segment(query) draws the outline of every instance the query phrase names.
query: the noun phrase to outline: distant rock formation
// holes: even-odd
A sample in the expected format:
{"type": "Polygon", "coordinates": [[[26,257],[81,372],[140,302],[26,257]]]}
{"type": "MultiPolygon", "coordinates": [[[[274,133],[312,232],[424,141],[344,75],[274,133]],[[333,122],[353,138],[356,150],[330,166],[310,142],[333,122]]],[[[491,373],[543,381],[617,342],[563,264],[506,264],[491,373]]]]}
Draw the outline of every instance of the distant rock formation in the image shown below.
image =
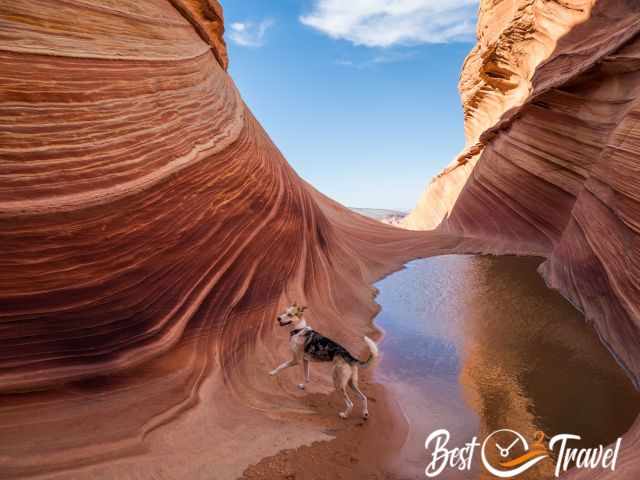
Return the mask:
{"type": "Polygon", "coordinates": [[[402,220],[407,216],[407,213],[395,210],[382,209],[362,208],[350,208],[354,211],[368,217],[373,218],[387,224],[392,225],[400,226],[402,224],[402,220]]]}

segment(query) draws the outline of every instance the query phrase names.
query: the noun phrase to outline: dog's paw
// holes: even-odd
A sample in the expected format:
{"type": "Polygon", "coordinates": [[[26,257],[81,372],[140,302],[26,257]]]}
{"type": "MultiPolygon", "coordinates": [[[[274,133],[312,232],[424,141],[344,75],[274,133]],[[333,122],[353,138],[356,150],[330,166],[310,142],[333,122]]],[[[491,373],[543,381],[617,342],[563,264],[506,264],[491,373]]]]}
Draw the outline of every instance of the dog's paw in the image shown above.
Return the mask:
{"type": "Polygon", "coordinates": [[[339,412],[339,414],[338,414],[340,418],[344,419],[348,418],[348,414],[344,412],[339,412]]]}
{"type": "Polygon", "coordinates": [[[305,384],[297,384],[297,387],[301,390],[305,390],[305,384]]]}
{"type": "Polygon", "coordinates": [[[268,373],[270,374],[268,375],[273,376],[277,374],[277,370],[273,370],[268,373]]]}

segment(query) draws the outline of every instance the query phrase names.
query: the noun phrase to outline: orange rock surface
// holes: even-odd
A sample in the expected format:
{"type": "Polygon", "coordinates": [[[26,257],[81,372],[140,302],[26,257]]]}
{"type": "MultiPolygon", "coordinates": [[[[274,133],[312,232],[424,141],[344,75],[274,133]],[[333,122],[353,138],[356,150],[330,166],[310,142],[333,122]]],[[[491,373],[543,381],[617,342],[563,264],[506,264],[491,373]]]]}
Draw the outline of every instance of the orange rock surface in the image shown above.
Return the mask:
{"type": "MultiPolygon", "coordinates": [[[[549,285],[558,290],[585,313],[606,344],[639,386],[640,382],[640,303],[639,268],[640,194],[638,159],[640,148],[638,95],[640,91],[640,3],[620,0],[558,2],[554,1],[482,0],[478,30],[479,42],[465,63],[459,86],[464,109],[467,146],[457,159],[429,184],[419,203],[404,223],[411,228],[432,229],[473,239],[478,251],[501,253],[537,254],[548,258],[539,269],[549,285]]],[[[633,453],[640,433],[638,420],[623,444],[624,467],[604,478],[637,477],[637,453],[633,453]]],[[[594,476],[592,472],[571,472],[578,478],[594,476]]]]}
{"type": "Polygon", "coordinates": [[[237,478],[247,465],[283,448],[330,437],[314,429],[275,419],[284,411],[304,410],[288,376],[275,380],[266,373],[286,355],[285,331],[276,333],[275,313],[293,299],[310,305],[309,320],[355,352],[363,350],[362,334],[372,329],[370,321],[375,312],[371,282],[398,267],[417,252],[432,253],[456,244],[448,237],[419,235],[361,217],[319,194],[295,174],[246,107],[226,70],[221,7],[213,0],[69,0],[61,1],[19,0],[0,4],[0,457],[0,477],[12,478],[45,474],[62,478],[237,478]]]}
{"type": "MultiPolygon", "coordinates": [[[[635,175],[634,150],[640,146],[635,130],[637,84],[634,77],[640,53],[638,6],[631,2],[613,0],[597,3],[590,11],[591,3],[573,4],[549,2],[482,2],[479,30],[480,42],[468,58],[460,85],[464,106],[469,146],[457,160],[430,184],[420,203],[406,221],[413,228],[437,227],[441,230],[480,240],[487,251],[540,254],[549,258],[541,270],[548,281],[584,311],[589,319],[596,321],[605,340],[639,381],[640,370],[635,349],[637,340],[638,290],[631,277],[635,277],[634,263],[640,186],[635,175]],[[525,73],[504,73],[505,78],[523,92],[512,99],[512,90],[493,85],[486,87],[486,62],[478,73],[478,56],[486,61],[488,53],[505,49],[519,53],[507,58],[506,64],[526,65],[525,73]],[[499,43],[485,46],[482,33],[485,29],[482,19],[490,16],[502,30],[491,35],[499,43]],[[506,9],[510,16],[515,10],[517,17],[501,23],[500,7],[525,5],[506,9]],[[514,28],[526,32],[520,49],[513,45],[514,28]],[[521,24],[523,11],[534,11],[527,28],[521,24]],[[552,43],[544,32],[550,31],[562,34],[552,43]],[[554,30],[547,24],[556,19],[560,22],[554,30]],[[572,10],[575,14],[575,22],[566,20],[572,10]],[[512,41],[500,46],[504,34],[512,41]],[[541,50],[548,50],[548,59],[537,53],[541,50]],[[531,62],[539,64],[536,70],[530,67],[531,62]],[[494,16],[485,12],[494,8],[494,16]],[[529,46],[530,40],[540,48],[529,46]]],[[[502,66],[500,72],[511,71],[502,66]]]]}
{"type": "MultiPolygon", "coordinates": [[[[547,280],[584,311],[615,354],[638,381],[638,246],[637,117],[640,10],[633,1],[484,0],[481,4],[478,44],[467,60],[461,82],[468,148],[432,183],[407,223],[414,228],[440,228],[426,233],[398,229],[356,215],[317,192],[295,174],[246,107],[228,74],[222,10],[216,0],[16,0],[0,3],[0,466],[2,479],[47,475],[51,478],[237,478],[248,465],[283,448],[331,437],[300,422],[279,421],[286,412],[305,412],[288,376],[279,381],[265,375],[286,351],[274,320],[277,310],[293,299],[310,305],[310,322],[357,354],[363,350],[361,335],[370,331],[376,308],[370,283],[415,257],[455,251],[538,253],[548,258],[542,269],[547,280]]],[[[640,427],[628,433],[624,451],[632,453],[640,427]]],[[[622,454],[624,472],[634,472],[633,454],[622,454]]]]}

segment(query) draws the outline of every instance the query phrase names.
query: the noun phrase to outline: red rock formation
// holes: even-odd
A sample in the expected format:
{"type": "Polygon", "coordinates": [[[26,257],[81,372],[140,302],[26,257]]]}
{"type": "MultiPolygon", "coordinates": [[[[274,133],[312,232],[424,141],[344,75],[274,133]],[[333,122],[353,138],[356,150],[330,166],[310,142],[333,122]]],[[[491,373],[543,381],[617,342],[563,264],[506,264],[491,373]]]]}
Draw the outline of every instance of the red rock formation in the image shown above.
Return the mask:
{"type": "MultiPolygon", "coordinates": [[[[549,257],[542,270],[547,279],[586,312],[589,318],[598,319],[605,339],[610,335],[636,339],[637,294],[629,277],[634,275],[629,256],[637,230],[634,219],[638,215],[635,191],[637,187],[633,165],[636,85],[635,81],[637,36],[640,26],[635,15],[640,7],[624,0],[597,3],[588,19],[560,38],[551,56],[539,66],[532,78],[529,96],[490,123],[458,161],[435,180],[426,192],[421,205],[412,214],[409,223],[420,224],[421,218],[429,219],[422,224],[441,222],[441,229],[481,240],[489,250],[541,254],[549,257]],[[421,215],[433,195],[438,198],[436,210],[421,215]],[[606,306],[595,297],[616,300],[606,306]],[[620,317],[616,329],[609,328],[615,323],[609,315],[620,317]],[[446,188],[460,190],[447,195],[446,188]],[[621,264],[613,266],[616,258],[621,264]]],[[[625,354],[620,337],[609,339],[631,371],[640,373],[633,348],[625,354]]],[[[464,106],[470,132],[480,123],[474,109],[464,106]]],[[[465,72],[461,86],[465,85],[464,79],[473,75],[465,72]]],[[[504,31],[510,32],[511,24],[504,31]]]]}
{"type": "MultiPolygon", "coordinates": [[[[460,86],[464,106],[467,146],[458,159],[429,185],[419,204],[406,221],[412,228],[434,228],[471,238],[477,250],[502,253],[537,254],[547,257],[540,270],[546,280],[582,310],[608,346],[633,377],[637,386],[640,382],[640,297],[638,255],[640,204],[637,155],[640,150],[638,99],[640,92],[640,3],[632,1],[610,0],[596,2],[514,1],[492,2],[482,1],[478,44],[465,64],[460,86]]],[[[610,478],[622,478],[622,473],[637,477],[635,446],[640,433],[638,421],[626,437],[622,472],[610,472],[610,478]]],[[[587,471],[574,476],[590,476],[587,471]]]]}
{"type": "Polygon", "coordinates": [[[63,478],[236,478],[247,464],[279,449],[327,435],[269,419],[282,406],[301,408],[288,390],[265,373],[281,358],[273,344],[286,345],[274,332],[276,310],[291,299],[308,302],[313,321],[356,352],[375,312],[370,281],[400,266],[409,256],[454,244],[446,239],[406,232],[354,214],[317,193],[293,172],[243,103],[227,73],[220,5],[215,0],[18,1],[0,4],[0,393],[0,473],[3,479],[58,472],[63,478]]]}
{"type": "Polygon", "coordinates": [[[427,229],[436,227],[448,214],[463,187],[484,147],[480,137],[484,132],[494,126],[505,112],[524,103],[529,97],[532,86],[531,80],[537,66],[556,49],[557,41],[574,26],[587,19],[595,0],[575,0],[568,2],[529,0],[484,0],[480,4],[477,32],[478,42],[466,59],[462,70],[459,87],[464,114],[466,146],[460,154],[442,173],[432,180],[416,208],[405,224],[410,227],[427,229]]]}
{"type": "MultiPolygon", "coordinates": [[[[313,323],[357,353],[375,310],[370,282],[414,257],[459,249],[546,254],[544,272],[548,281],[581,307],[628,369],[638,378],[636,254],[638,189],[634,164],[639,22],[634,1],[600,1],[590,13],[592,1],[511,0],[482,2],[479,45],[469,57],[462,80],[468,148],[433,184],[408,222],[428,228],[443,221],[442,232],[424,234],[404,231],[355,215],[315,191],[295,174],[247,109],[227,73],[221,8],[216,0],[29,0],[0,3],[0,469],[3,479],[48,474],[63,478],[236,478],[248,463],[290,445],[326,437],[299,424],[276,422],[277,412],[301,408],[286,382],[278,383],[264,374],[276,361],[275,311],[291,299],[308,302],[313,323]]],[[[624,445],[630,452],[640,429],[635,428],[624,445]]]]}

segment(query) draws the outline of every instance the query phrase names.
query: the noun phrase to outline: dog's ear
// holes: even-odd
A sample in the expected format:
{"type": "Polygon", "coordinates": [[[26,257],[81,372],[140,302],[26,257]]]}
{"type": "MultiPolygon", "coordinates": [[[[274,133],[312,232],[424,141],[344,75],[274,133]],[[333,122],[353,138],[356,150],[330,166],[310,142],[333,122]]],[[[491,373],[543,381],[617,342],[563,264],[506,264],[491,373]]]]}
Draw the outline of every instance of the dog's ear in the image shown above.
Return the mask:
{"type": "Polygon", "coordinates": [[[299,307],[301,308],[299,309],[301,313],[305,311],[308,307],[306,306],[301,306],[303,307],[299,307]]]}
{"type": "Polygon", "coordinates": [[[295,307],[297,308],[297,302],[294,301],[292,305],[290,306],[295,307]]]}

